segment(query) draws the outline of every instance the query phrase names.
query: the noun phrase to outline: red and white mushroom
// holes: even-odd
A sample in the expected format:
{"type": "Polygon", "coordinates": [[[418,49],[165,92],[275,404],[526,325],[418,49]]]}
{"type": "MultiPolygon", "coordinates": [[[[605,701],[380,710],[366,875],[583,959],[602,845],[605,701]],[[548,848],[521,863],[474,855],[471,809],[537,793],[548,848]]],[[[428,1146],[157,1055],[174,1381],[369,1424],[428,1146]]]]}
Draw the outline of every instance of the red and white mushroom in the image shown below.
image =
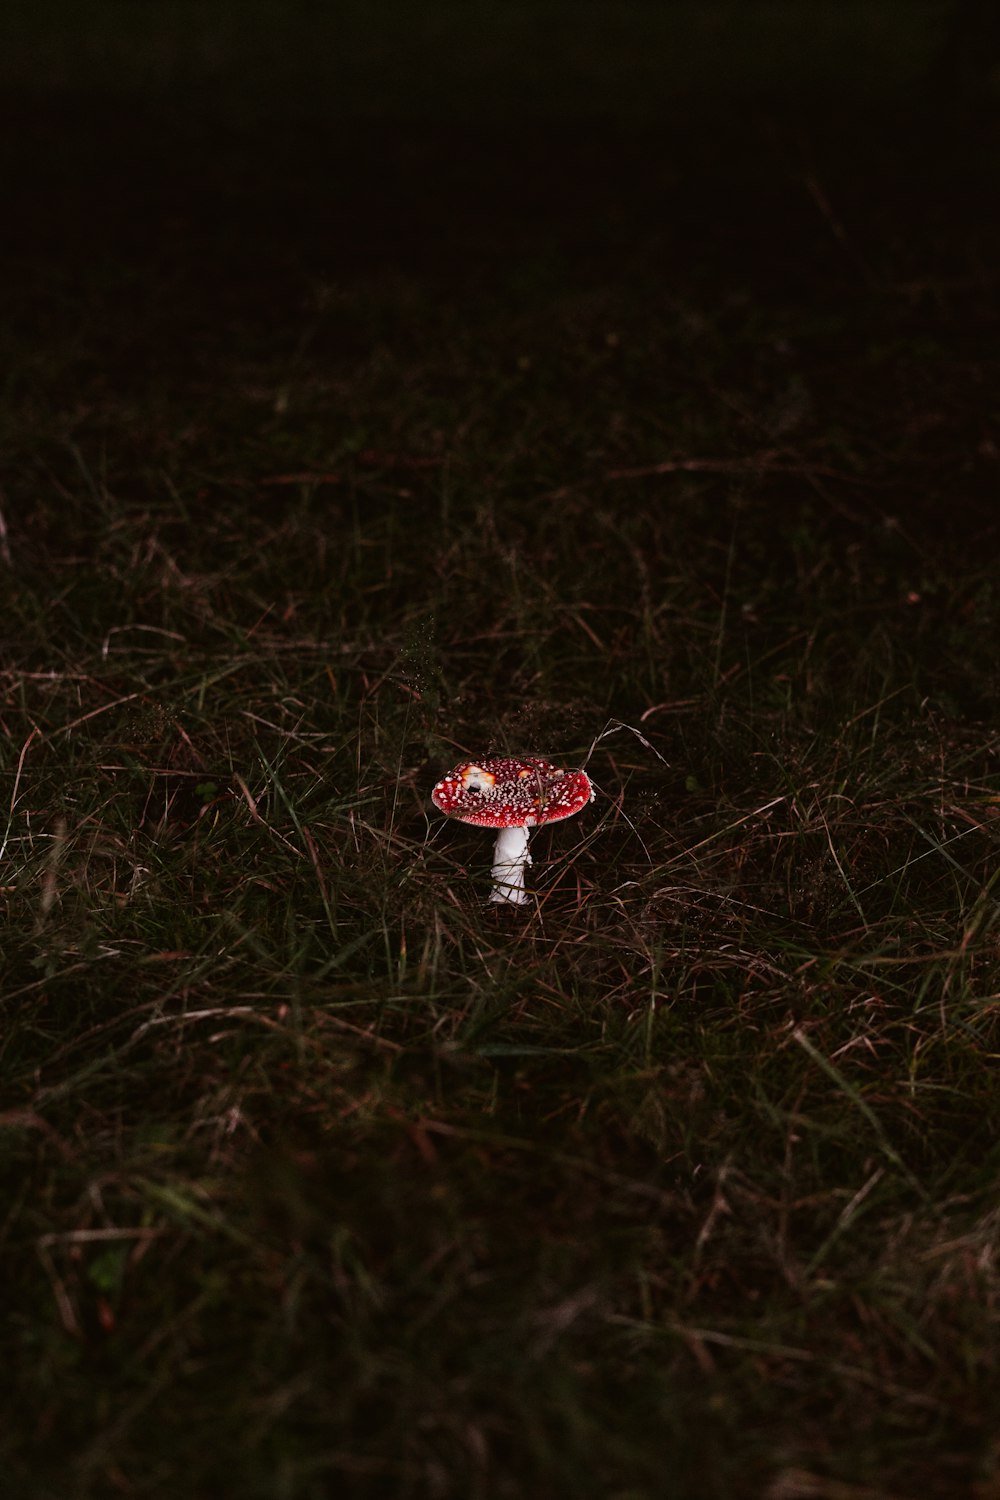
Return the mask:
{"type": "Polygon", "coordinates": [[[460,764],[432,788],[431,799],[440,812],[464,822],[498,830],[493,856],[491,902],[527,904],[524,882],[525,867],[531,862],[527,847],[531,828],[574,815],[590,802],[594,794],[588,775],[582,770],[563,771],[540,757],[523,758],[494,758],[460,764]]]}

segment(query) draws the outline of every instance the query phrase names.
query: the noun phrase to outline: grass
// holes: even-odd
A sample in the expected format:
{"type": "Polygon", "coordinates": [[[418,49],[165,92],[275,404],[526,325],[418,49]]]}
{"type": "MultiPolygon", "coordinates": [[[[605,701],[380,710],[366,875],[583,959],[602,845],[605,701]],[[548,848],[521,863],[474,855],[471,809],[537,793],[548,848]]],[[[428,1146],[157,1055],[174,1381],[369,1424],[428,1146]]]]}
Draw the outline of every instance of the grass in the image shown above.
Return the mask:
{"type": "Polygon", "coordinates": [[[15,228],[5,270],[3,794],[3,1252],[8,1309],[0,1471],[14,1496],[480,1497],[651,1496],[847,1500],[998,1492],[998,833],[995,225],[983,218],[976,157],[841,119],[838,136],[737,119],[678,154],[679,135],[574,130],[373,132],[217,138],[200,154],[191,122],[67,110],[75,135],[36,129],[31,163],[12,184],[15,228]],[[433,815],[429,787],[464,756],[511,751],[587,764],[600,794],[583,816],[535,835],[530,909],[487,907],[489,836],[433,815]]]}

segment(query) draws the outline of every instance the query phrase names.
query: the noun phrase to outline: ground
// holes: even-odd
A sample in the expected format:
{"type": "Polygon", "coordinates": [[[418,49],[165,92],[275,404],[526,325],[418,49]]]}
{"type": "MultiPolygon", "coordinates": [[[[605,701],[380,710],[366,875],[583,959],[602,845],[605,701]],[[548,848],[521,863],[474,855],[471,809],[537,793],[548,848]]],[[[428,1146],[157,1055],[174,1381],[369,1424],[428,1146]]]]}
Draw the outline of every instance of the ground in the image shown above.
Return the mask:
{"type": "Polygon", "coordinates": [[[566,1497],[831,1500],[1000,1495],[998,1198],[998,593],[996,225],[989,132],[911,102],[833,106],[747,97],[653,117],[514,119],[467,111],[253,111],[181,90],[147,98],[102,87],[19,92],[4,137],[3,672],[3,1251],[8,1310],[0,1467],[6,1494],[28,1497],[566,1497]],[[528,908],[488,906],[490,834],[439,818],[428,792],[459,760],[509,752],[587,766],[598,796],[579,817],[535,833],[528,908]]]}

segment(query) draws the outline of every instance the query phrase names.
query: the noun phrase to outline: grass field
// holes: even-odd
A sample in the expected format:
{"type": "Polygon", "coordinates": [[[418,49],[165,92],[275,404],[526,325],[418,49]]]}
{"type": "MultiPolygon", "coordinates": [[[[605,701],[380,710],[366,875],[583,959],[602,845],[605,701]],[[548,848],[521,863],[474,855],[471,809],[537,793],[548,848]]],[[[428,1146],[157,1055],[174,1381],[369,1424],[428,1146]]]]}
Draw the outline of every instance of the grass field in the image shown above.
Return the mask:
{"type": "Polygon", "coordinates": [[[997,215],[988,200],[988,141],[941,137],[887,114],[793,121],[757,107],[670,125],[441,126],[372,121],[205,132],[198,116],[68,99],[17,102],[31,154],[4,145],[10,219],[3,256],[2,570],[3,1256],[7,1309],[0,1481],[11,1500],[605,1497],[609,1500],[895,1500],[1000,1497],[999,868],[997,215]],[[587,766],[599,795],[582,815],[535,834],[530,907],[487,907],[490,835],[437,817],[428,790],[460,759],[511,751],[587,766]]]}

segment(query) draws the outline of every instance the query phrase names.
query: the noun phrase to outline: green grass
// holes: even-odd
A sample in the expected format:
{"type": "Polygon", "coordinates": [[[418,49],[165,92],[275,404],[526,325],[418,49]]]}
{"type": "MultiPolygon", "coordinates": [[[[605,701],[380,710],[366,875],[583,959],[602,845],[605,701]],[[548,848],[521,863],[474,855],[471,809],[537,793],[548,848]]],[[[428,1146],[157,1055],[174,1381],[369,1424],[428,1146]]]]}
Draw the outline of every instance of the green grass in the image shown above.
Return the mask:
{"type": "Polygon", "coordinates": [[[773,1500],[994,1496],[998,1480],[998,849],[995,225],[982,221],[976,165],[866,142],[865,122],[807,139],[722,120],[713,139],[571,130],[451,139],[432,130],[219,140],[199,155],[193,126],[88,117],[74,138],[40,128],[15,194],[5,276],[3,776],[3,1260],[8,1314],[0,1466],[6,1494],[48,1500],[148,1497],[764,1497],[773,1500]],[[460,758],[511,750],[589,766],[599,797],[582,816],[535,835],[530,908],[487,907],[489,835],[437,817],[429,787],[460,758]]]}

